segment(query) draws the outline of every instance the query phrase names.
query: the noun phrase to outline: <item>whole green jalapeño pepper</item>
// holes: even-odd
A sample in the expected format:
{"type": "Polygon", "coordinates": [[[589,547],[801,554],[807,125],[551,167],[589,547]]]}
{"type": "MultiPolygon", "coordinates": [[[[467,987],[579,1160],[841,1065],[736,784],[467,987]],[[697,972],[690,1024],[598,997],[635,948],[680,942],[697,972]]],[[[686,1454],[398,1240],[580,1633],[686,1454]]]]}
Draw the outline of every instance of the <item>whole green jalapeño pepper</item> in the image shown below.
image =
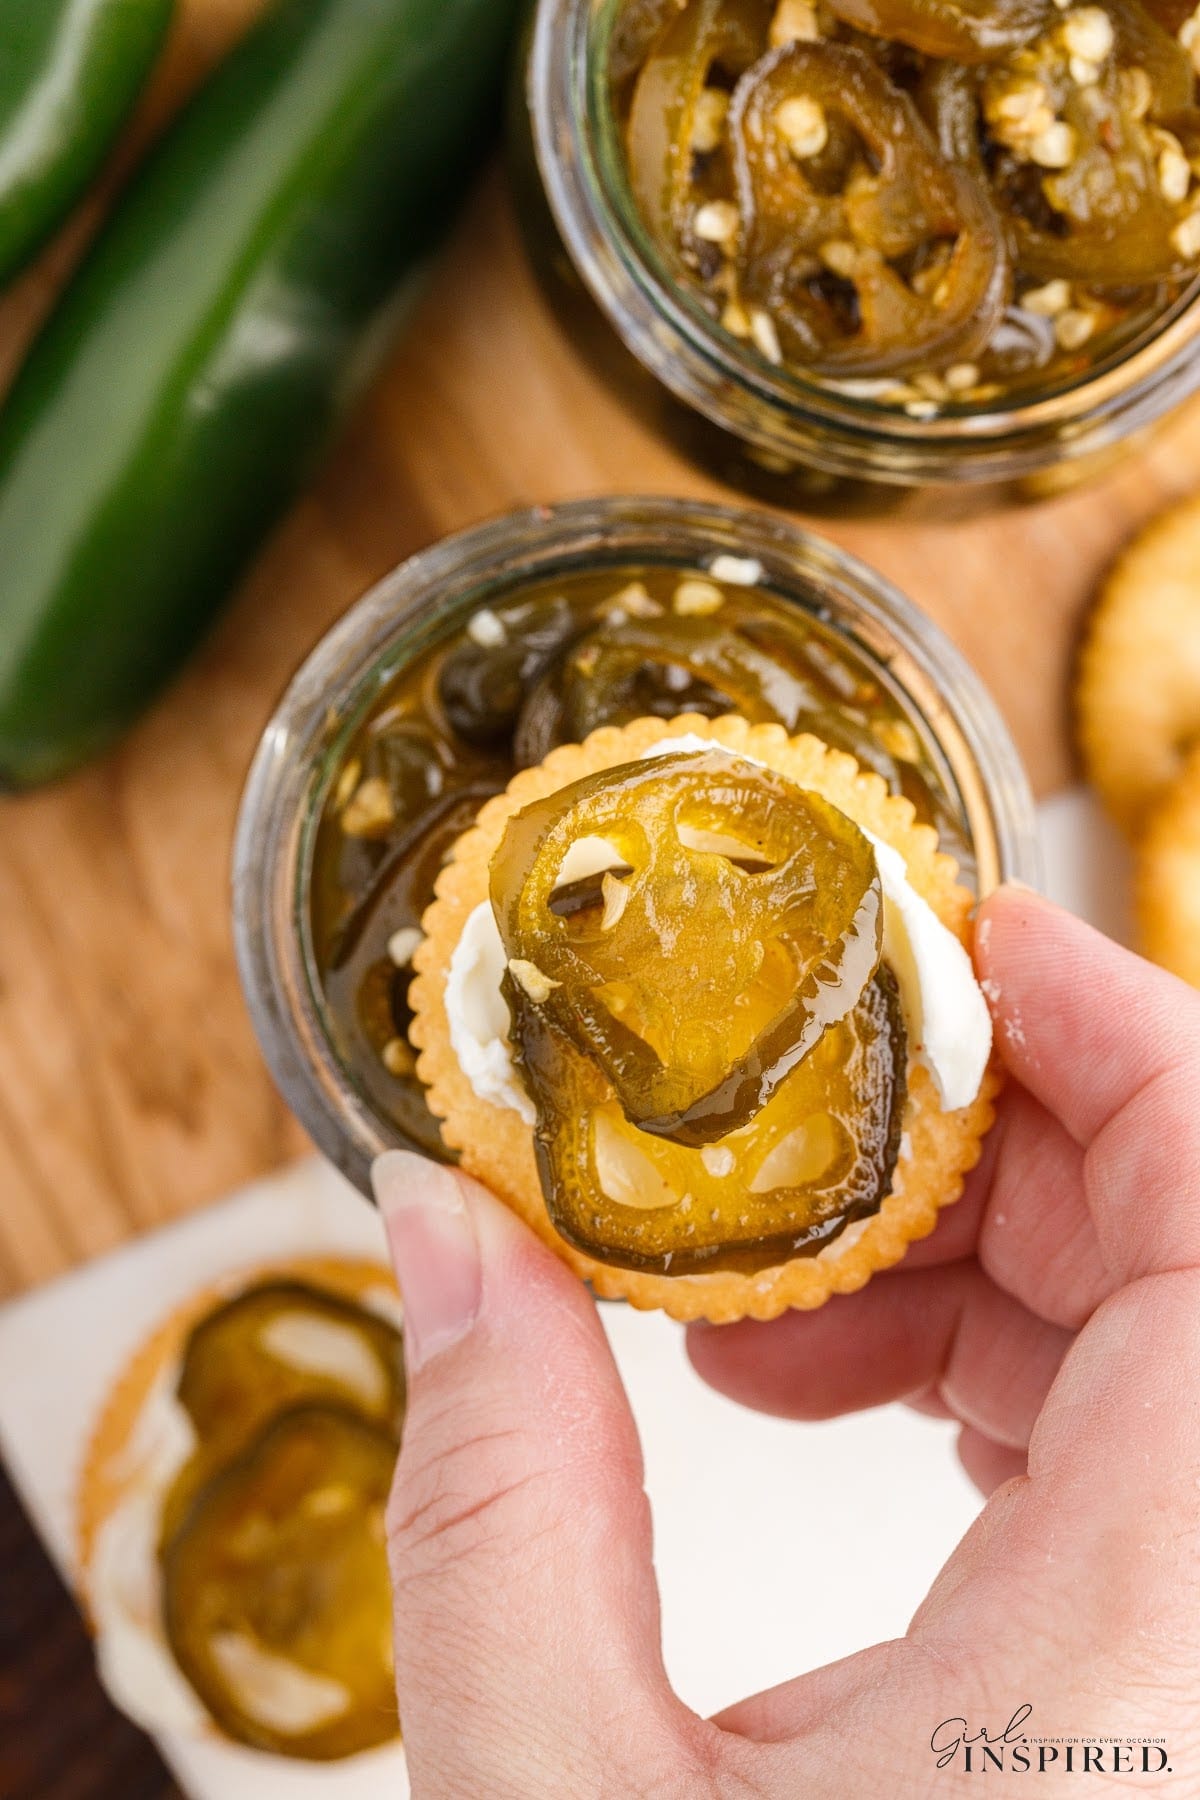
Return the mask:
{"type": "Polygon", "coordinates": [[[143,86],[165,36],[174,8],[174,0],[0,0],[0,282],[15,274],[59,225],[97,170],[143,86]]]}
{"type": "Polygon", "coordinates": [[[310,474],[340,417],[377,364],[393,323],[491,137],[513,12],[508,0],[279,0],[186,110],[137,176],[31,354],[0,417],[0,784],[23,787],[60,775],[111,743],[177,670],[209,624],[258,545],[310,474]]]}

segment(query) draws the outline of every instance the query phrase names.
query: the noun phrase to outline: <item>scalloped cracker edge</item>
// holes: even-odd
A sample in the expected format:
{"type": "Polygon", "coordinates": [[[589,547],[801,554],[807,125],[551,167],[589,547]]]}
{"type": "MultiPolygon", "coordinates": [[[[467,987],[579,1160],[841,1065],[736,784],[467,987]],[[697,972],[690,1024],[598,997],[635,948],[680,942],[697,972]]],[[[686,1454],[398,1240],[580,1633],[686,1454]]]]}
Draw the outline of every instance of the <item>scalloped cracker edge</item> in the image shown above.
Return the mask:
{"type": "Polygon", "coordinates": [[[477,1097],[451,1048],[444,993],[449,960],[471,910],[489,895],[489,865],[511,815],[581,777],[636,759],[661,741],[694,733],[751,756],[824,798],[902,853],[911,883],[969,949],[973,897],[958,881],[955,860],[938,851],[935,830],[918,822],[909,801],[889,794],[882,778],[809,735],[790,738],[782,725],[755,725],[733,715],[714,720],[687,713],[672,720],[644,717],[622,727],[601,727],[579,745],[560,746],[538,766],[518,772],[504,792],[484,803],[475,826],[458,840],[435,885],[435,899],[423,917],[424,941],[416,952],[409,998],[415,1016],[409,1034],[419,1053],[417,1069],[448,1145],[459,1152],[462,1168],[491,1189],[603,1298],[621,1298],[642,1310],[661,1309],[679,1321],[731,1322],[740,1318],[771,1319],[789,1308],[814,1309],[835,1293],[856,1292],[876,1272],[899,1262],[909,1245],[933,1231],[939,1210],[959,1197],[965,1175],[977,1162],[1000,1083],[993,1063],[975,1102],[953,1114],[941,1111],[929,1072],[911,1060],[900,1151],[892,1192],[869,1220],[854,1222],[822,1252],[751,1274],[722,1271],[673,1277],[601,1264],[564,1242],[548,1216],[536,1168],[532,1129],[512,1110],[477,1097]]]}
{"type": "Polygon", "coordinates": [[[1169,508],[1136,535],[1117,558],[1104,583],[1080,651],[1076,689],[1077,730],[1086,772],[1110,816],[1130,838],[1137,839],[1151,812],[1181,772],[1192,745],[1200,741],[1200,496],[1169,508]]]}
{"type": "Polygon", "coordinates": [[[1196,749],[1152,816],[1136,854],[1134,906],[1141,947],[1148,958],[1200,988],[1200,748],[1196,749]]]}

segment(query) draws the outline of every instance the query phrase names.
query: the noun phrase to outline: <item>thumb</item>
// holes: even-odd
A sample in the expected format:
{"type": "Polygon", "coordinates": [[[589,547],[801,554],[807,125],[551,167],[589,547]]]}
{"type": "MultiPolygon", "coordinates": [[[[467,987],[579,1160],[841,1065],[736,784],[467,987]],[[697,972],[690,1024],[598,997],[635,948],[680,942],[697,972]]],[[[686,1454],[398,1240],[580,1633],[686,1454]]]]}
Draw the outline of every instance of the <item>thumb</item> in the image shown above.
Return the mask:
{"type": "Polygon", "coordinates": [[[631,1793],[642,1791],[649,1739],[672,1764],[691,1717],[669,1691],[661,1660],[659,1614],[639,1440],[606,1339],[585,1288],[507,1209],[466,1176],[403,1151],[379,1158],[373,1179],[404,1301],[409,1404],[388,1523],[395,1605],[396,1689],[415,1793],[443,1796],[583,1796],[598,1792],[628,1750],[631,1793]]]}

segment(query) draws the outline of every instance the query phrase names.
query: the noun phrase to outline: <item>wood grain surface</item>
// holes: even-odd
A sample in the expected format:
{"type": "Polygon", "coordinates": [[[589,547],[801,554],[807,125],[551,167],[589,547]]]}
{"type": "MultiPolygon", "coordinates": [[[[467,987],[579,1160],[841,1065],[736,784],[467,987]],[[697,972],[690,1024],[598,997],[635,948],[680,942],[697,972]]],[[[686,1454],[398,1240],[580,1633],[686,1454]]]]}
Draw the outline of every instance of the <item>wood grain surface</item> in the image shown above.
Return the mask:
{"type": "MultiPolygon", "coordinates": [[[[585,368],[528,275],[501,177],[493,173],[459,222],[417,321],[315,486],[268,546],[203,655],[128,742],[103,764],[52,791],[0,804],[0,1295],[43,1280],[304,1151],[305,1139],[276,1096],[257,1051],[235,978],[228,916],[228,862],[238,790],[261,727],[289,674],[326,626],[395,561],[442,534],[513,505],[618,490],[707,493],[718,491],[641,430],[585,368]]],[[[992,687],[1043,794],[1070,776],[1066,684],[1078,621],[1104,562],[1137,522],[1200,479],[1200,412],[1193,408],[1102,485],[1032,509],[952,525],[820,522],[820,528],[877,564],[953,635],[992,687]]],[[[257,11],[262,0],[189,0],[144,113],[101,194],[36,269],[0,305],[0,358],[11,368],[129,161],[186,88],[257,11]]]]}

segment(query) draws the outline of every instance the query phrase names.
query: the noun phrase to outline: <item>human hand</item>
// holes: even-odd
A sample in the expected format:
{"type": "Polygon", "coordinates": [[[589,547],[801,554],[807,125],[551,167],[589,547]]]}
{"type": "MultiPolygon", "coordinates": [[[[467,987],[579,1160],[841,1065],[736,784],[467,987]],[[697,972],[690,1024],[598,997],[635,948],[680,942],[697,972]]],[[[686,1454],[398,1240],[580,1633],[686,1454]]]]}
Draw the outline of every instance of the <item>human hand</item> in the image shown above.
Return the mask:
{"type": "MultiPolygon", "coordinates": [[[[577,1279],[477,1183],[398,1152],[380,1160],[375,1180],[406,1305],[411,1399],[388,1528],[397,1615],[397,1684],[414,1795],[444,1800],[755,1795],[840,1800],[877,1792],[941,1797],[963,1780],[965,1748],[940,1769],[929,1738],[943,1720],[998,1738],[1023,1702],[1035,1711],[1011,1736],[1163,1737],[1170,1770],[1148,1767],[1157,1791],[1200,1795],[1200,995],[1025,891],[1007,891],[981,908],[976,955],[1011,1078],[980,1166],[932,1236],[859,1294],[765,1324],[691,1328],[689,1351],[706,1380],[752,1405],[808,1419],[900,1398],[959,1419],[962,1461],[992,1498],[940,1574],[906,1634],[700,1720],[673,1694],[663,1670],[649,1518],[636,1431],[593,1305],[577,1279]]],[[[1090,1790],[1060,1748],[1038,1792],[1090,1790]]],[[[1139,1785],[1140,1749],[1118,1764],[1139,1785]]]]}

